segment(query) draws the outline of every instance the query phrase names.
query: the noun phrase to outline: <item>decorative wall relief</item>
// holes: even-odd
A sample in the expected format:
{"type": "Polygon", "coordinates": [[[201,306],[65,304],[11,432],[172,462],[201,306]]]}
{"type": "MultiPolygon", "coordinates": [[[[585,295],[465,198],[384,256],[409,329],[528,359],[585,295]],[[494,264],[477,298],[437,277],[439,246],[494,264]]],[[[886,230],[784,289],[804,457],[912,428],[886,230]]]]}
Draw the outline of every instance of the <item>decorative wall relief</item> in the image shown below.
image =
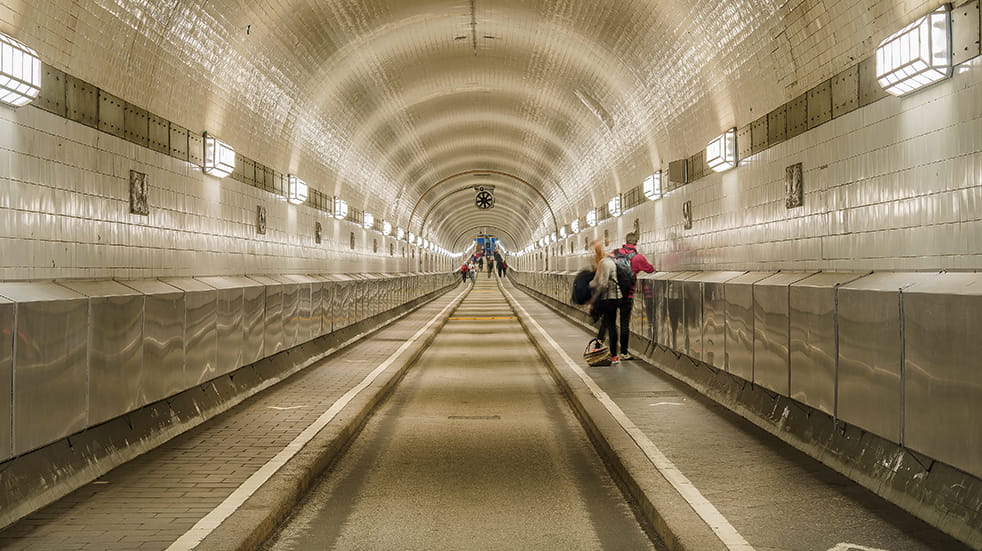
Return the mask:
{"type": "Polygon", "coordinates": [[[260,235],[265,235],[266,233],[267,225],[266,208],[260,205],[257,205],[256,214],[256,233],[260,235]]]}
{"type": "Polygon", "coordinates": [[[803,206],[803,187],[802,162],[786,167],[785,192],[786,208],[790,209],[803,206]]]}
{"type": "Polygon", "coordinates": [[[377,253],[378,251],[378,243],[377,239],[373,239],[373,253],[377,253]]]}
{"type": "Polygon", "coordinates": [[[692,209],[691,201],[686,201],[683,203],[683,207],[682,211],[684,227],[686,229],[692,229],[693,224],[693,220],[692,209]]]}
{"type": "Polygon", "coordinates": [[[320,222],[315,222],[315,229],[314,233],[315,237],[315,243],[320,244],[322,243],[322,226],[320,222]]]}
{"type": "Polygon", "coordinates": [[[134,170],[130,170],[130,213],[145,216],[149,216],[149,209],[147,187],[148,187],[146,174],[134,170]]]}
{"type": "Polygon", "coordinates": [[[610,230],[606,229],[604,231],[604,244],[605,248],[610,246],[609,231],[610,230]]]}
{"type": "Polygon", "coordinates": [[[354,232],[350,232],[349,237],[349,248],[353,250],[354,248],[355,250],[355,236],[354,232]]]}

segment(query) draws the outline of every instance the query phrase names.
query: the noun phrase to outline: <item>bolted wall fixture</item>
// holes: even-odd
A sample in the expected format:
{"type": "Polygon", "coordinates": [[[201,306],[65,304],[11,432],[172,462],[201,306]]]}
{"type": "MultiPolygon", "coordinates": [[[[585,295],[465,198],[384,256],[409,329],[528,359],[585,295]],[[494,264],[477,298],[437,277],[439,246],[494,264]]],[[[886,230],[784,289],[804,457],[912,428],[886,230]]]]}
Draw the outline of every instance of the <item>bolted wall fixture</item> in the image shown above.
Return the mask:
{"type": "Polygon", "coordinates": [[[363,228],[371,230],[374,226],[374,217],[371,213],[365,212],[363,220],[363,228]]]}
{"type": "Polygon", "coordinates": [[[933,12],[919,19],[882,41],[876,50],[876,75],[878,83],[889,93],[895,96],[901,96],[949,77],[951,73],[951,37],[950,4],[945,4],[933,12]]]}
{"type": "Polygon", "coordinates": [[[38,97],[40,93],[41,79],[42,72],[40,59],[36,51],[16,40],[0,32],[0,102],[19,107],[28,104],[38,97]]]}
{"type": "Polygon", "coordinates": [[[662,195],[662,175],[661,171],[657,171],[645,179],[643,183],[643,192],[646,198],[653,200],[660,198],[662,195]]]}
{"type": "Polygon", "coordinates": [[[346,218],[348,214],[348,206],[347,202],[342,199],[336,197],[334,201],[334,218],[342,220],[346,218]]]}
{"type": "Polygon", "coordinates": [[[234,170],[235,164],[235,152],[232,147],[204,131],[203,138],[203,171],[208,174],[219,178],[223,178],[231,175],[234,170]]]}
{"type": "Polygon", "coordinates": [[[736,149],[736,129],[733,128],[714,138],[707,146],[705,154],[707,163],[714,172],[722,172],[736,167],[737,162],[736,149]]]}
{"type": "Polygon", "coordinates": [[[307,184],[302,180],[291,173],[288,177],[288,201],[292,204],[303,204],[308,199],[309,189],[307,184]]]}

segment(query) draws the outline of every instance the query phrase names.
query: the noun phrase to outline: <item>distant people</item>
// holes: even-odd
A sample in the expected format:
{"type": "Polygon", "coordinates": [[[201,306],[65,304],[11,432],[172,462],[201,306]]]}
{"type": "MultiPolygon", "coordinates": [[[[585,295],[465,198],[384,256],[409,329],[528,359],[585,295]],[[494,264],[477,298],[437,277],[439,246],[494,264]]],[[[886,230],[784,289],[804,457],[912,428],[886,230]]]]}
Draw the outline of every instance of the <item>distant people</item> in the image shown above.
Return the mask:
{"type": "Polygon", "coordinates": [[[508,265],[506,264],[508,263],[503,260],[502,263],[502,275],[505,276],[507,275],[508,265]]]}
{"type": "Polygon", "coordinates": [[[493,258],[489,257],[487,260],[487,275],[489,279],[492,275],[492,274],[494,267],[494,262],[493,258]]]}
{"type": "Polygon", "coordinates": [[[468,269],[468,274],[473,285],[476,281],[476,266],[472,263],[474,262],[469,262],[468,265],[469,271],[468,269]]]}
{"type": "Polygon", "coordinates": [[[469,267],[467,263],[465,263],[461,266],[460,271],[460,273],[462,277],[462,283],[466,283],[468,277],[469,267]]]}
{"type": "Polygon", "coordinates": [[[505,264],[503,258],[502,259],[499,254],[496,258],[496,262],[497,270],[499,278],[503,277],[504,273],[505,264]]]}
{"type": "Polygon", "coordinates": [[[478,259],[478,267],[483,270],[484,266],[484,260],[483,256],[479,256],[478,259]]]}
{"type": "Polygon", "coordinates": [[[600,323],[597,339],[606,342],[610,350],[611,360],[612,365],[619,364],[618,345],[617,312],[623,297],[617,278],[617,271],[613,256],[603,254],[603,243],[600,239],[590,243],[594,251],[594,259],[595,275],[589,286],[593,289],[593,301],[592,310],[593,314],[599,317],[600,323]]]}
{"type": "Polygon", "coordinates": [[[633,298],[637,283],[636,277],[639,272],[653,273],[655,269],[644,256],[637,251],[636,246],[639,236],[634,232],[626,234],[624,245],[610,254],[616,260],[624,259],[630,264],[632,275],[632,281],[630,290],[626,292],[618,307],[620,314],[620,360],[630,360],[634,358],[628,352],[628,347],[630,335],[630,326],[633,304],[633,298]]]}

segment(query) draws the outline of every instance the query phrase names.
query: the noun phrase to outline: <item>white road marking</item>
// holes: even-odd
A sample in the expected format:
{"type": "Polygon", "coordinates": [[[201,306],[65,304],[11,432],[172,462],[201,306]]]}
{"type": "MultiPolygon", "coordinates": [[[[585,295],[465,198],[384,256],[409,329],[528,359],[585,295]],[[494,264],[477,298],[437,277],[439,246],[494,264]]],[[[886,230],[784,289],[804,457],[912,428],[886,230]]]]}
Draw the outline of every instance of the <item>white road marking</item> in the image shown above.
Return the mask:
{"type": "Polygon", "coordinates": [[[669,402],[657,402],[659,403],[655,403],[649,404],[649,406],[670,405],[676,406],[680,406],[685,405],[681,403],[669,402]]]}
{"type": "Polygon", "coordinates": [[[272,406],[268,406],[268,409],[271,409],[281,411],[285,411],[303,408],[307,406],[301,405],[296,405],[298,406],[284,407],[272,406]]]}
{"type": "Polygon", "coordinates": [[[651,462],[713,531],[727,548],[733,551],[753,551],[755,550],[681,472],[627,416],[617,405],[583,370],[515,299],[503,286],[501,290],[528,322],[565,361],[567,365],[582,381],[648,457],[651,462]]]}
{"type": "Polygon", "coordinates": [[[827,551],[888,551],[883,549],[868,547],[856,544],[846,543],[840,543],[827,551]]]}
{"type": "Polygon", "coordinates": [[[352,400],[363,390],[373,383],[405,350],[414,345],[425,332],[440,319],[446,317],[448,312],[467,291],[466,287],[460,294],[375,369],[364,378],[362,382],[348,391],[283,449],[246,480],[222,502],[167,548],[167,551],[187,551],[195,548],[230,516],[289,460],[299,452],[352,400]]]}

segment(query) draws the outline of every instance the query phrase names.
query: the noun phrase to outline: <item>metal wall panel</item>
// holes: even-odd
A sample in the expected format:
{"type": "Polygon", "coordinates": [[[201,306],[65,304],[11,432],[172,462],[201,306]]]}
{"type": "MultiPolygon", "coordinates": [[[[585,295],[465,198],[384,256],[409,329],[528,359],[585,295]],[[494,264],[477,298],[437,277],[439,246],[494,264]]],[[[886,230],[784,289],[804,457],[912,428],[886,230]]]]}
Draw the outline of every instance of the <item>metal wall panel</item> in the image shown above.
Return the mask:
{"type": "Polygon", "coordinates": [[[859,63],[858,68],[859,74],[860,106],[866,106],[878,100],[890,96],[879,84],[876,78],[875,55],[865,59],[859,63]]]}
{"type": "Polygon", "coordinates": [[[197,166],[203,166],[203,138],[201,134],[196,134],[190,131],[188,133],[188,161],[197,166]]]}
{"type": "Polygon", "coordinates": [[[130,141],[136,143],[145,147],[149,147],[149,112],[146,110],[129,103],[126,103],[124,111],[124,128],[125,138],[130,141]]]}
{"type": "Polygon", "coordinates": [[[301,275],[288,275],[274,278],[280,281],[294,284],[296,305],[294,314],[295,332],[295,338],[294,345],[306,342],[316,337],[319,324],[315,327],[315,321],[312,310],[312,285],[317,281],[309,276],[301,275]]]}
{"type": "Polygon", "coordinates": [[[832,117],[835,118],[859,108],[859,80],[858,65],[855,65],[833,77],[831,90],[832,96],[832,117]]]}
{"type": "Polygon", "coordinates": [[[724,369],[725,341],[725,318],[724,283],[744,274],[744,272],[704,272],[687,280],[687,284],[698,288],[699,298],[693,297],[694,304],[689,305],[690,295],[686,294],[686,322],[690,343],[690,355],[720,369],[724,369]],[[699,305],[699,312],[691,315],[697,316],[698,324],[688,317],[695,304],[699,305]]]}
{"type": "Polygon", "coordinates": [[[169,141],[170,133],[169,128],[169,124],[167,120],[150,113],[148,116],[149,138],[149,144],[150,148],[161,153],[168,154],[170,150],[169,141]]]}
{"type": "Polygon", "coordinates": [[[787,139],[787,106],[783,105],[767,115],[768,121],[767,130],[768,128],[768,144],[772,146],[784,141],[787,139]]]}
{"type": "Polygon", "coordinates": [[[265,287],[265,312],[264,323],[265,327],[264,338],[264,356],[270,356],[286,348],[283,333],[283,308],[282,285],[270,278],[262,276],[251,276],[250,278],[265,287]]]}
{"type": "Polygon", "coordinates": [[[807,109],[808,117],[808,128],[811,129],[831,120],[832,116],[832,101],[831,80],[826,80],[808,91],[807,109]]]}
{"type": "Polygon", "coordinates": [[[790,289],[789,302],[790,330],[790,396],[796,400],[831,415],[835,413],[836,362],[835,310],[836,287],[861,277],[866,274],[823,272],[794,283],[790,289]]]}
{"type": "Polygon", "coordinates": [[[875,273],[838,288],[838,325],[839,347],[837,382],[836,416],[844,421],[874,433],[893,442],[899,443],[901,438],[901,368],[902,352],[900,306],[900,289],[907,288],[915,283],[936,277],[933,273],[875,273]]]}
{"type": "Polygon", "coordinates": [[[752,155],[752,144],[753,144],[751,132],[751,124],[747,124],[737,130],[737,152],[738,160],[742,160],[752,155]]]}
{"type": "Polygon", "coordinates": [[[700,151],[691,156],[688,161],[688,174],[687,181],[691,182],[701,178],[706,174],[705,157],[705,150],[700,150],[700,151]]]}
{"type": "Polygon", "coordinates": [[[17,342],[15,347],[13,369],[13,454],[18,455],[50,443],[85,428],[88,403],[87,392],[87,335],[88,299],[63,287],[50,283],[0,283],[0,296],[16,302],[15,312],[17,342]]]}
{"type": "Polygon", "coordinates": [[[144,390],[147,404],[173,395],[186,389],[184,330],[186,304],[184,292],[176,288],[156,280],[123,281],[126,286],[144,294],[143,347],[144,390]]]}
{"type": "Polygon", "coordinates": [[[11,397],[13,393],[13,359],[14,325],[14,303],[6,299],[0,298],[0,463],[12,456],[13,452],[11,435],[13,426],[12,422],[11,397]]]}
{"type": "Polygon", "coordinates": [[[188,133],[187,129],[173,123],[169,123],[169,135],[170,155],[182,160],[189,160],[188,149],[188,133]]]}
{"type": "Polygon", "coordinates": [[[958,65],[980,55],[980,18],[979,1],[975,0],[951,9],[952,65],[958,65]]]}
{"type": "Polygon", "coordinates": [[[66,74],[62,71],[42,62],[43,77],[42,77],[40,93],[38,97],[32,104],[40,108],[63,117],[67,117],[66,92],[66,74]]]}
{"type": "Polygon", "coordinates": [[[682,337],[677,344],[679,345],[678,351],[696,359],[701,359],[702,353],[702,282],[690,280],[679,282],[683,299],[682,322],[682,337]]]}
{"type": "Polygon", "coordinates": [[[982,356],[982,315],[982,273],[946,273],[926,282],[915,284],[902,293],[905,346],[906,351],[903,380],[905,402],[903,438],[905,446],[982,478],[982,425],[978,422],[982,415],[982,371],[979,367],[982,356]]]}
{"type": "Polygon", "coordinates": [[[799,96],[786,104],[787,110],[787,138],[789,139],[801,134],[808,129],[807,93],[799,96]]]}
{"type": "Polygon", "coordinates": [[[252,285],[243,287],[243,346],[241,360],[243,365],[248,365],[264,358],[266,291],[266,287],[261,285],[252,285]]]}
{"type": "Polygon", "coordinates": [[[657,273],[655,274],[639,274],[638,280],[638,288],[642,297],[642,305],[644,324],[644,336],[653,343],[657,342],[657,324],[655,290],[655,283],[651,280],[657,273]]]}
{"type": "Polygon", "coordinates": [[[143,319],[144,299],[143,295],[117,282],[107,281],[68,282],[61,284],[77,293],[89,297],[88,342],[88,390],[89,402],[86,426],[95,425],[141,407],[147,403],[145,389],[146,377],[143,370],[143,319]]]}
{"type": "Polygon", "coordinates": [[[205,382],[217,376],[218,367],[217,354],[217,291],[202,282],[189,278],[164,279],[164,282],[185,291],[185,364],[186,388],[205,382]]]}
{"type": "Polygon", "coordinates": [[[684,315],[684,301],[682,281],[694,275],[694,272],[665,272],[657,274],[653,279],[656,295],[656,311],[658,330],[658,344],[677,351],[684,343],[685,336],[684,315]]]}
{"type": "Polygon", "coordinates": [[[99,112],[99,118],[98,127],[100,130],[124,139],[124,113],[125,101],[103,90],[98,90],[99,112]]]}
{"type": "Polygon", "coordinates": [[[753,382],[785,396],[789,396],[789,285],[811,275],[811,273],[795,272],[780,272],[753,285],[754,307],[754,361],[753,382]]]}
{"type": "Polygon", "coordinates": [[[283,338],[283,346],[288,349],[294,346],[298,343],[298,338],[300,325],[299,320],[299,286],[294,283],[282,283],[280,288],[281,300],[281,311],[283,338]]]}
{"type": "Polygon", "coordinates": [[[245,340],[244,321],[244,287],[258,285],[246,278],[230,277],[206,277],[197,279],[216,290],[216,327],[218,348],[217,357],[217,368],[216,375],[225,374],[235,370],[245,364],[242,357],[245,340]]]}
{"type": "Polygon", "coordinates": [[[756,120],[752,124],[751,136],[752,144],[752,154],[758,153],[764,150],[768,147],[768,116],[765,115],[756,120]]]}
{"type": "Polygon", "coordinates": [[[753,284],[772,275],[772,272],[750,272],[730,280],[724,284],[725,310],[725,351],[724,364],[727,371],[749,381],[753,381],[754,337],[754,317],[753,284]]]}
{"type": "Polygon", "coordinates": [[[75,121],[94,128],[99,128],[99,101],[97,88],[70,75],[66,75],[66,94],[67,114],[68,118],[75,121]]]}

